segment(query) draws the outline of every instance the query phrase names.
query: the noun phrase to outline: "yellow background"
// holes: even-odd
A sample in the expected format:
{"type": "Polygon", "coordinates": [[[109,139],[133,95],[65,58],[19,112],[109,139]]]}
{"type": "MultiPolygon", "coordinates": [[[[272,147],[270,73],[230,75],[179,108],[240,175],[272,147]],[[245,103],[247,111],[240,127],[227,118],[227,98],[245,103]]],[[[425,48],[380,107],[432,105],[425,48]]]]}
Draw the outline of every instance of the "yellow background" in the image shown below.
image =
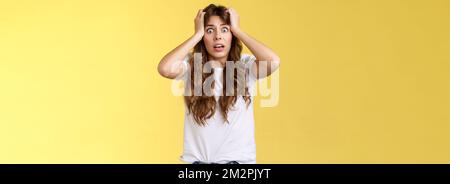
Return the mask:
{"type": "MultiPolygon", "coordinates": [[[[242,1],[214,1],[235,8],[240,15],[242,29],[275,50],[281,56],[279,106],[272,108],[259,108],[261,97],[257,97],[255,107],[257,150],[257,163],[450,163],[450,23],[450,1],[442,0],[426,1],[374,0],[242,1]]],[[[181,97],[174,97],[170,90],[171,81],[159,76],[155,68],[162,56],[193,34],[193,21],[198,9],[205,7],[211,1],[65,0],[1,0],[0,8],[0,163],[181,163],[178,158],[182,151],[183,125],[183,102],[181,97]]]]}

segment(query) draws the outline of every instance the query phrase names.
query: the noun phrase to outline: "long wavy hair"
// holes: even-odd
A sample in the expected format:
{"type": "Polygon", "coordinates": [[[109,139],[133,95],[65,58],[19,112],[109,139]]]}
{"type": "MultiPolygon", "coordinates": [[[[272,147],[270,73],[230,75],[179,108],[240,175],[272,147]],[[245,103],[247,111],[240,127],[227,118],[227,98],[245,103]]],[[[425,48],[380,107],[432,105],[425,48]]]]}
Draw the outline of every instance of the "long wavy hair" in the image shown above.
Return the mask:
{"type": "MultiPolygon", "coordinates": [[[[197,124],[204,126],[206,125],[206,120],[212,117],[216,111],[216,103],[218,103],[220,107],[220,112],[228,124],[228,113],[237,101],[238,97],[242,97],[248,106],[252,102],[248,90],[248,86],[245,86],[245,95],[238,96],[237,89],[238,85],[237,74],[239,67],[234,68],[234,75],[226,75],[226,65],[223,69],[223,76],[222,80],[223,88],[223,95],[219,97],[218,102],[216,102],[215,97],[205,95],[203,91],[201,96],[194,96],[194,85],[202,86],[207,78],[212,75],[214,71],[207,73],[202,73],[202,77],[201,84],[195,84],[196,81],[200,83],[200,80],[194,81],[194,77],[191,78],[187,85],[190,85],[191,95],[187,95],[184,97],[185,103],[188,109],[188,112],[193,114],[193,117],[197,124]],[[230,81],[234,81],[234,92],[234,96],[225,95],[227,90],[231,90],[226,88],[226,82],[227,78],[230,81]]],[[[226,11],[226,7],[218,5],[210,4],[203,11],[205,12],[204,19],[204,25],[206,25],[210,16],[219,16],[226,24],[230,25],[230,19],[229,15],[226,11]]],[[[230,49],[228,56],[227,61],[231,61],[236,62],[240,61],[242,49],[242,45],[239,39],[233,35],[230,49]]],[[[208,60],[208,53],[202,38],[202,40],[196,44],[192,52],[193,52],[191,56],[194,56],[194,53],[202,53],[202,65],[203,67],[208,60]]],[[[189,58],[189,66],[194,66],[194,57],[189,58]]],[[[194,76],[194,70],[190,68],[191,75],[194,76]]],[[[214,89],[214,80],[211,85],[214,89]]]]}

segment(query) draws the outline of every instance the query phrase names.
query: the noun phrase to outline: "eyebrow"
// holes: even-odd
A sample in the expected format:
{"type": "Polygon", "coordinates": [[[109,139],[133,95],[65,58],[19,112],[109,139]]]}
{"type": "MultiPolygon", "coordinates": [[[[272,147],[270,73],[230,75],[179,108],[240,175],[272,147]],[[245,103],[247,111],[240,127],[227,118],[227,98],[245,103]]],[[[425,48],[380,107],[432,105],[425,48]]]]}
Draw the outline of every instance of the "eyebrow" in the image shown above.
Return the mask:
{"type": "MultiPolygon", "coordinates": [[[[215,25],[209,24],[207,25],[205,26],[207,27],[215,27],[215,25]]],[[[222,24],[219,26],[230,26],[227,24],[222,24]]]]}

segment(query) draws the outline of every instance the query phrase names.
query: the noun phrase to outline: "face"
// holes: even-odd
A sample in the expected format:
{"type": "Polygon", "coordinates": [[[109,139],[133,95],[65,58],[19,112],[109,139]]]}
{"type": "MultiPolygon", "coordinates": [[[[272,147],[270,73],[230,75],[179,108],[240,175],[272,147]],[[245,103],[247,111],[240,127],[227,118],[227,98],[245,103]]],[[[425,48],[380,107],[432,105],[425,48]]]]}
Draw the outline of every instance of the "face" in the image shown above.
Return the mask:
{"type": "Polygon", "coordinates": [[[227,59],[231,46],[232,38],[232,34],[230,30],[230,26],[225,23],[219,16],[211,16],[205,26],[205,33],[203,39],[208,53],[211,60],[220,60],[227,59]]]}

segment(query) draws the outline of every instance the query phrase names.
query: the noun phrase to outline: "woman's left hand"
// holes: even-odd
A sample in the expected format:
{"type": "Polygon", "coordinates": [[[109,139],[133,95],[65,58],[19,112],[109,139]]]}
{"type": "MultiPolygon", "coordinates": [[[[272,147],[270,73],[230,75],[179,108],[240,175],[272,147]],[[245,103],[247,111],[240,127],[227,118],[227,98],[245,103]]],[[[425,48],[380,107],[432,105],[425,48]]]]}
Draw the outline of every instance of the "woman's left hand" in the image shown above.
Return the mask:
{"type": "Polygon", "coordinates": [[[231,31],[234,32],[238,31],[240,29],[239,22],[239,16],[236,11],[232,8],[231,7],[227,9],[227,11],[230,15],[231,31]]]}

